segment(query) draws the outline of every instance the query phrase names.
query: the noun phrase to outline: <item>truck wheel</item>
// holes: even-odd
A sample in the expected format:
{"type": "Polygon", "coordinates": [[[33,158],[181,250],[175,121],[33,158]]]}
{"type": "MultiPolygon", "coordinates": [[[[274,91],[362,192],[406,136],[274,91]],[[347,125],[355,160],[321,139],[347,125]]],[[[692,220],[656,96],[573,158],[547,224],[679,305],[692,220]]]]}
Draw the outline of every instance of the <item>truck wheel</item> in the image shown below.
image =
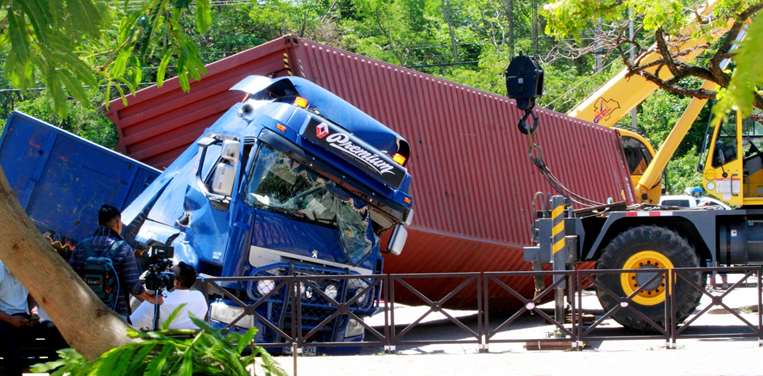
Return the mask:
{"type": "MultiPolygon", "coordinates": [[[[682,237],[670,229],[657,226],[638,226],[622,232],[607,245],[597,263],[597,269],[644,269],[688,267],[699,267],[699,260],[693,247],[682,237]]],[[[654,274],[648,273],[632,273],[621,273],[601,274],[596,277],[597,296],[605,312],[620,304],[622,299],[629,296],[644,284],[643,289],[632,298],[631,306],[644,314],[660,326],[664,325],[667,282],[663,276],[650,281],[654,274]]],[[[682,279],[687,278],[699,286],[705,286],[701,271],[689,274],[682,274],[681,278],[674,286],[676,317],[679,322],[683,321],[697,306],[702,293],[690,286],[682,279]]],[[[655,331],[654,327],[640,318],[630,310],[621,308],[611,317],[626,328],[641,331],[655,331]]]]}

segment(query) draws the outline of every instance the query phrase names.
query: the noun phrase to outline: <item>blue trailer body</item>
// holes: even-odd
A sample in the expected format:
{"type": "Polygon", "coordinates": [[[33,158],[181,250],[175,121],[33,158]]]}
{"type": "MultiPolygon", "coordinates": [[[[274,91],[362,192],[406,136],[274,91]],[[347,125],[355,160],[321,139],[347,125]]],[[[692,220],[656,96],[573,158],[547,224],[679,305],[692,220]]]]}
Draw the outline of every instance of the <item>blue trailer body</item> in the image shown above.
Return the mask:
{"type": "Polygon", "coordinates": [[[15,110],[8,118],[0,140],[0,162],[10,185],[22,206],[41,231],[54,233],[58,236],[77,241],[89,235],[97,225],[97,211],[101,204],[107,203],[123,209],[148,186],[161,172],[157,169],[98,145],[50,124],[15,110]]]}

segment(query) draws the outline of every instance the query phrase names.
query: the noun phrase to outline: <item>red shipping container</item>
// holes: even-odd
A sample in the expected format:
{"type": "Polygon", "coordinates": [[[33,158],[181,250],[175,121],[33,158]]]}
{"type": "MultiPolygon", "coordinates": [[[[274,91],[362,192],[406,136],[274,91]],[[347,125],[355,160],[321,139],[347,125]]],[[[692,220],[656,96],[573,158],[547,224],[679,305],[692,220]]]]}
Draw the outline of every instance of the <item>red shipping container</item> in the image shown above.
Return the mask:
{"type": "MultiPolygon", "coordinates": [[[[316,82],[402,134],[413,147],[408,168],[414,177],[413,190],[415,215],[403,256],[385,258],[385,271],[391,273],[528,270],[531,266],[522,259],[522,246],[530,243],[532,215],[531,201],[536,191],[553,192],[529,160],[527,139],[516,128],[520,113],[511,100],[408,69],[388,64],[303,39],[285,36],[210,64],[205,77],[192,83],[190,93],[183,93],[174,77],[162,87],[148,87],[127,98],[129,105],[125,106],[118,100],[112,102],[108,114],[120,131],[120,149],[132,157],[161,168],[166,166],[208,126],[242,96],[228,90],[233,84],[250,74],[274,76],[297,75],[316,82]]],[[[579,194],[604,203],[608,198],[632,204],[633,196],[619,138],[614,131],[543,109],[535,109],[540,118],[538,138],[548,165],[565,185],[579,194]]],[[[456,285],[456,281],[410,280],[411,285],[433,299],[441,298],[456,285]]],[[[473,284],[447,302],[446,306],[460,308],[473,307],[476,303],[473,284]]],[[[491,308],[508,308],[516,307],[517,301],[491,284],[491,308]]],[[[533,294],[532,278],[517,278],[509,282],[526,297],[533,294]]],[[[401,286],[396,286],[397,301],[420,303],[419,299],[401,286]]]]}

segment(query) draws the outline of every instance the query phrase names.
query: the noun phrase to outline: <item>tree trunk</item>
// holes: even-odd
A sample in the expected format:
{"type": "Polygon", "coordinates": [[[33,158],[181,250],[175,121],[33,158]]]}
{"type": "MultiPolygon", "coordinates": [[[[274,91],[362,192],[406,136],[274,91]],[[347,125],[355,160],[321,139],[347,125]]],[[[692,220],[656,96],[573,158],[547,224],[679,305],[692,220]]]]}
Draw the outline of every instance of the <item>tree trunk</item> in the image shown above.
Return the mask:
{"type": "Polygon", "coordinates": [[[19,281],[29,289],[30,293],[36,301],[49,315],[67,342],[85,357],[92,360],[112,348],[132,341],[126,336],[128,327],[117,315],[107,308],[82,280],[70,267],[67,262],[54,251],[22,209],[9,185],[2,169],[0,167],[0,259],[19,281]]]}

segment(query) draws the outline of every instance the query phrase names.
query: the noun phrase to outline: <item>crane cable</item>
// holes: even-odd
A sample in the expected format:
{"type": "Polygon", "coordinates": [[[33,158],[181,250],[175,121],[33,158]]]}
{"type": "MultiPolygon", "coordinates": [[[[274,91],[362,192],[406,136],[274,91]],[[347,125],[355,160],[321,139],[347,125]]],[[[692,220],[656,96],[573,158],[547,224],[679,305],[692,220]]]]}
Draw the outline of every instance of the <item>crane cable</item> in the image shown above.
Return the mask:
{"type": "Polygon", "coordinates": [[[527,134],[528,146],[528,156],[530,160],[538,169],[540,173],[557,193],[568,197],[573,202],[585,207],[600,206],[604,204],[593,200],[576,193],[564,185],[555,175],[544,161],[542,148],[538,142],[535,132],[539,123],[538,117],[533,113],[532,108],[525,110],[520,120],[518,126],[521,132],[527,134]],[[532,117],[532,125],[527,124],[528,117],[532,117]]]}

